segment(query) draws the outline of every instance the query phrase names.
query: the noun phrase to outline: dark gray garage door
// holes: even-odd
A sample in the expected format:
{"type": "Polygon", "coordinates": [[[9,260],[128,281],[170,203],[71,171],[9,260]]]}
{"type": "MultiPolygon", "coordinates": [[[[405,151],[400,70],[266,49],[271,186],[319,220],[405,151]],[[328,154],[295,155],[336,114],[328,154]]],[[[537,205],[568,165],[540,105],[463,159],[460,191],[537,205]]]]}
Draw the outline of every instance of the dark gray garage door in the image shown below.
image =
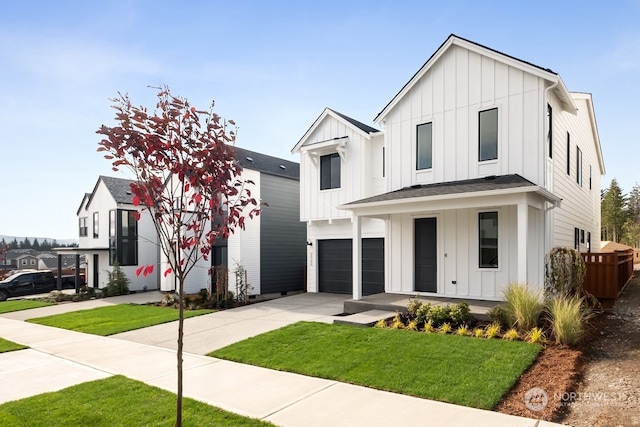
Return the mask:
{"type": "MultiPolygon", "coordinates": [[[[352,294],[352,239],[334,239],[332,240],[318,240],[318,249],[319,292],[352,294]]],[[[384,292],[384,239],[380,238],[362,239],[362,267],[363,295],[368,295],[384,292]]]]}

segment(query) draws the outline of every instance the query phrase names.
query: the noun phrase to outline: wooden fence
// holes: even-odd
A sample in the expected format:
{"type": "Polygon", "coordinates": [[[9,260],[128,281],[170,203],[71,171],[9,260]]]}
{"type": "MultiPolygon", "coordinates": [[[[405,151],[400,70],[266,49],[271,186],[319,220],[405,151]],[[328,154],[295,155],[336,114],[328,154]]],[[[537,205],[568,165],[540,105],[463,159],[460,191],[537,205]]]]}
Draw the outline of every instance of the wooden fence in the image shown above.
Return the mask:
{"type": "Polygon", "coordinates": [[[633,274],[634,260],[634,254],[633,249],[628,250],[598,253],[582,253],[586,266],[586,273],[584,283],[584,289],[599,299],[616,299],[633,274]]]}

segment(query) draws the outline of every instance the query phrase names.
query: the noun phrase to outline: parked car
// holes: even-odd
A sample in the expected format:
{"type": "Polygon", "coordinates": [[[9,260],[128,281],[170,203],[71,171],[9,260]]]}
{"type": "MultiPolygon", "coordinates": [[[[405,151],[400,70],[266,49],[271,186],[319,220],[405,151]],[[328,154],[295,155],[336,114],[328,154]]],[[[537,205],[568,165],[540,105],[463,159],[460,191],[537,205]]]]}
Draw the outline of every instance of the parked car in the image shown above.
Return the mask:
{"type": "MultiPolygon", "coordinates": [[[[4,301],[9,298],[13,297],[50,292],[57,289],[57,279],[51,270],[19,270],[4,280],[0,281],[0,301],[4,301]]],[[[62,276],[62,285],[63,289],[68,289],[75,288],[75,276],[62,276]]],[[[81,276],[80,281],[80,285],[84,285],[84,281],[81,276]]]]}

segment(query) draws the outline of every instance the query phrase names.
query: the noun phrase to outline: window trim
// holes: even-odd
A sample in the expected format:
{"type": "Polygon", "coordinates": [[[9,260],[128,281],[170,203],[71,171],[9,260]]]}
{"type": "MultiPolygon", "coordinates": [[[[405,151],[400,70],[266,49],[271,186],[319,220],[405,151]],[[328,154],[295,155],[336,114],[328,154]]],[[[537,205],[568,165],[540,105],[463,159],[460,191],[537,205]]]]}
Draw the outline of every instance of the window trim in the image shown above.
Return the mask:
{"type": "Polygon", "coordinates": [[[137,210],[119,209],[113,209],[109,211],[109,265],[114,265],[116,261],[119,266],[133,266],[138,265],[139,258],[138,249],[139,232],[138,231],[138,221],[135,219],[137,210]],[[135,225],[133,236],[123,236],[122,215],[125,211],[129,215],[128,220],[132,220],[135,225]],[[125,245],[131,251],[130,244],[134,245],[132,252],[134,258],[133,262],[124,262],[125,245]]]}
{"type": "Polygon", "coordinates": [[[548,136],[547,134],[548,142],[548,156],[551,160],[553,157],[553,110],[552,106],[548,103],[547,104],[548,127],[548,136]]]}
{"type": "Polygon", "coordinates": [[[582,187],[583,182],[582,181],[582,152],[579,146],[576,146],[576,181],[579,186],[582,187]]]}
{"type": "Polygon", "coordinates": [[[571,171],[571,162],[570,155],[571,151],[570,134],[571,133],[567,132],[567,157],[566,168],[566,172],[570,177],[571,171]]]}
{"type": "Polygon", "coordinates": [[[479,211],[478,214],[478,264],[478,268],[484,270],[484,269],[494,271],[498,270],[500,267],[500,235],[499,222],[500,215],[498,210],[493,210],[489,211],[479,211]],[[483,249],[487,247],[486,242],[483,246],[482,229],[483,216],[490,214],[495,216],[495,226],[496,230],[495,245],[495,257],[496,261],[495,264],[483,264],[483,249]]]}
{"type": "Polygon", "coordinates": [[[99,212],[95,211],[97,212],[93,212],[93,238],[95,239],[99,238],[99,212]]]}
{"type": "Polygon", "coordinates": [[[417,171],[428,170],[433,169],[433,121],[426,122],[416,125],[416,146],[416,159],[415,166],[417,171]],[[425,127],[429,126],[430,132],[429,149],[430,153],[428,165],[426,164],[421,167],[420,156],[420,146],[421,146],[419,137],[421,127],[425,127]]]}
{"type": "Polygon", "coordinates": [[[496,161],[499,157],[498,153],[499,151],[499,126],[500,122],[499,117],[499,109],[497,106],[495,107],[479,110],[478,115],[478,162],[496,161]],[[495,123],[496,127],[495,138],[495,157],[487,158],[483,158],[482,153],[482,117],[483,113],[493,112],[491,111],[495,111],[495,123]]]}
{"type": "Polygon", "coordinates": [[[79,220],[78,224],[79,230],[79,237],[87,237],[88,235],[87,217],[80,217],[79,220]]]}
{"type": "Polygon", "coordinates": [[[342,166],[341,164],[342,160],[338,152],[332,153],[320,156],[319,166],[320,184],[320,191],[329,190],[341,189],[341,184],[342,166]],[[323,180],[323,174],[328,172],[322,172],[326,170],[323,166],[327,161],[329,165],[328,171],[329,177],[329,182],[327,187],[325,184],[325,180],[323,180]],[[337,157],[338,172],[337,173],[337,183],[333,181],[334,175],[333,171],[334,161],[337,157]]]}

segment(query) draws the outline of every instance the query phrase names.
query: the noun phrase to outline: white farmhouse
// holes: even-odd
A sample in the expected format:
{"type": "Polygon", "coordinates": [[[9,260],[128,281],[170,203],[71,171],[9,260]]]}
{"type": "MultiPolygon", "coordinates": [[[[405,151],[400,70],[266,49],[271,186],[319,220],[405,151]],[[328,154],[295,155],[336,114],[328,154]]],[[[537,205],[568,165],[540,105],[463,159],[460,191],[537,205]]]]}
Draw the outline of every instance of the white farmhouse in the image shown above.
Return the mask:
{"type": "Polygon", "coordinates": [[[301,155],[300,192],[300,217],[307,227],[308,290],[312,292],[335,292],[352,294],[354,299],[379,292],[472,299],[500,300],[507,284],[514,282],[543,287],[544,255],[553,246],[569,246],[584,251],[600,248],[600,180],[605,171],[591,95],[569,92],[559,74],[470,41],[451,35],[373,120],[382,131],[326,108],[291,151],[301,155]]]}

